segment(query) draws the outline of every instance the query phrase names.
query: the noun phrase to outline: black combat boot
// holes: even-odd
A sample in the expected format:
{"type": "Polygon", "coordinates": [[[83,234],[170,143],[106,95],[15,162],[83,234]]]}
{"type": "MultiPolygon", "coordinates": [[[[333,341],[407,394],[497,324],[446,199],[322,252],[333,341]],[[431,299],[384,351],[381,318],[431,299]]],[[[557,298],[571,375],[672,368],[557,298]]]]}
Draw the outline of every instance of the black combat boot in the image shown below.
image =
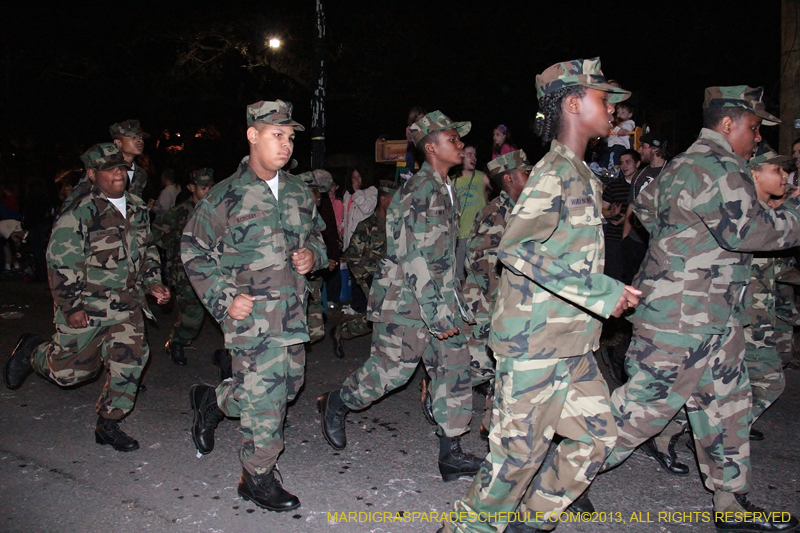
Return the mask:
{"type": "Polygon", "coordinates": [[[745,494],[734,494],[736,502],[719,513],[715,508],[715,526],[718,532],[782,532],[795,531],[800,523],[797,518],[788,513],[770,512],[749,502],[745,494]]]}
{"type": "Polygon", "coordinates": [[[139,445],[137,441],[129,436],[120,429],[116,420],[106,419],[100,416],[96,425],[95,432],[95,437],[96,443],[103,445],[111,445],[115,450],[125,452],[133,451],[138,449],[139,445]]]}
{"type": "Polygon", "coordinates": [[[281,483],[275,476],[278,468],[274,467],[266,474],[252,475],[243,468],[238,487],[238,494],[245,500],[251,501],[259,507],[276,512],[282,512],[297,509],[300,505],[300,499],[283,489],[281,483]]]}
{"type": "Polygon", "coordinates": [[[461,437],[451,437],[441,436],[438,462],[440,473],[444,482],[454,481],[463,476],[473,476],[478,473],[482,460],[473,455],[465,453],[461,448],[461,437]]]}
{"type": "Polygon", "coordinates": [[[431,389],[431,379],[427,373],[424,372],[421,383],[421,409],[426,420],[432,425],[436,426],[437,424],[434,417],[432,405],[433,404],[431,389]]]}
{"type": "Polygon", "coordinates": [[[190,400],[191,406],[194,412],[194,418],[191,431],[192,439],[198,451],[202,454],[208,454],[214,449],[214,433],[217,426],[225,417],[224,413],[220,410],[217,404],[215,391],[214,387],[203,384],[195,384],[190,389],[190,400]]]}
{"type": "Polygon", "coordinates": [[[343,347],[342,326],[337,324],[330,332],[333,343],[334,353],[335,357],[339,359],[344,359],[345,355],[343,347]]]}
{"type": "Polygon", "coordinates": [[[187,362],[184,352],[184,346],[171,340],[165,344],[165,350],[175,364],[181,366],[186,366],[187,362]]]}
{"type": "Polygon", "coordinates": [[[751,427],[749,435],[749,440],[754,441],[761,441],[765,439],[764,434],[760,431],[751,427]]]}
{"type": "Polygon", "coordinates": [[[27,376],[32,371],[31,358],[32,354],[37,345],[42,342],[39,336],[29,333],[25,333],[20,336],[17,344],[6,363],[4,368],[3,379],[6,386],[10,389],[16,389],[20,387],[27,376]]]}
{"type": "Polygon", "coordinates": [[[214,351],[212,358],[213,364],[218,367],[220,375],[220,381],[223,381],[232,377],[232,358],[228,349],[219,349],[214,351]]]}
{"type": "Polygon", "coordinates": [[[650,438],[641,445],[642,450],[650,457],[655,459],[661,466],[667,472],[677,476],[684,476],[689,474],[689,467],[685,464],[678,461],[675,449],[675,445],[683,432],[681,432],[671,437],[668,446],[667,453],[661,452],[656,445],[655,438],[650,438]]]}
{"type": "Polygon", "coordinates": [[[343,402],[341,398],[340,391],[336,390],[325,394],[319,397],[317,401],[318,409],[321,415],[321,422],[323,435],[329,444],[336,450],[343,450],[347,445],[345,422],[346,415],[350,410],[343,402]]]}
{"type": "Polygon", "coordinates": [[[595,512],[595,508],[589,498],[589,487],[567,508],[567,512],[574,513],[588,513],[590,514],[595,512]]]}

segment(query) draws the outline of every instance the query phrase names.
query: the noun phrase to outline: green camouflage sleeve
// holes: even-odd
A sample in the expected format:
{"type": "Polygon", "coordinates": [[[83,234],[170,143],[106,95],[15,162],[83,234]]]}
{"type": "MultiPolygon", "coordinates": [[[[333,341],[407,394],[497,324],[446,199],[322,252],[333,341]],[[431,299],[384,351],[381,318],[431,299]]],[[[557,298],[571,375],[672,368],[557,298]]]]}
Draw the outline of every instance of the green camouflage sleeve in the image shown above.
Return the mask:
{"type": "Polygon", "coordinates": [[[165,250],[171,249],[175,245],[175,241],[180,239],[180,230],[173,231],[175,217],[173,209],[172,209],[156,217],[152,225],[152,232],[155,244],[165,250]],[[177,239],[174,237],[177,233],[177,239]]]}
{"type": "MultiPolygon", "coordinates": [[[[473,225],[467,247],[467,270],[473,275],[478,287],[486,300],[490,302],[494,302],[499,281],[497,250],[505,229],[505,216],[506,212],[497,202],[492,202],[479,212],[473,225]]],[[[471,299],[465,292],[465,297],[469,300],[471,299]]]]}
{"type": "Polygon", "coordinates": [[[649,233],[653,232],[655,225],[655,215],[657,211],[656,197],[657,185],[657,181],[653,180],[643,188],[634,199],[633,209],[634,213],[645,229],[649,233]]]}
{"type": "Polygon", "coordinates": [[[311,272],[324,268],[327,268],[328,264],[327,250],[322,235],[326,228],[326,225],[317,209],[314,201],[310,198],[310,205],[312,206],[311,227],[306,240],[302,245],[314,253],[315,257],[315,263],[312,268],[311,272]]]}
{"type": "Polygon", "coordinates": [[[360,281],[365,279],[369,276],[374,276],[377,270],[378,263],[384,254],[385,248],[385,239],[381,239],[376,227],[375,229],[371,223],[372,217],[358,223],[356,229],[351,238],[349,246],[345,253],[345,257],[350,271],[355,278],[360,281]]]}
{"type": "Polygon", "coordinates": [[[425,185],[401,196],[403,218],[397,227],[399,231],[395,238],[397,248],[407,252],[398,256],[399,264],[403,272],[406,283],[411,290],[420,308],[421,318],[432,334],[440,334],[455,327],[455,318],[453,314],[456,296],[454,292],[455,276],[453,250],[445,249],[446,241],[445,234],[452,226],[457,228],[452,211],[445,207],[441,193],[434,189],[435,181],[426,179],[425,185]]]}
{"type": "Polygon", "coordinates": [[[800,199],[791,196],[778,209],[762,209],[748,176],[738,171],[726,173],[722,178],[714,178],[709,172],[702,173],[704,189],[697,194],[691,207],[692,211],[698,215],[719,244],[725,249],[748,252],[776,250],[800,245],[800,217],[798,210],[800,199]]]}
{"type": "Polygon", "coordinates": [[[47,251],[48,276],[53,298],[56,305],[66,318],[76,312],[83,310],[86,285],[85,263],[88,252],[86,245],[87,241],[87,228],[73,210],[69,210],[58,217],[53,228],[47,251]]]}
{"type": "Polygon", "coordinates": [[[238,292],[233,280],[221,269],[220,256],[221,242],[226,230],[226,221],[219,217],[208,201],[203,200],[198,204],[184,229],[181,241],[181,256],[184,266],[188,272],[192,272],[190,279],[201,300],[218,322],[225,320],[227,310],[238,292]],[[202,284],[196,282],[202,280],[202,284]]]}
{"type": "Polygon", "coordinates": [[[538,175],[532,174],[519,200],[509,221],[499,247],[498,258],[511,270],[530,279],[550,292],[602,317],[609,317],[621,294],[623,287],[621,283],[599,272],[574,271],[570,256],[577,250],[583,250],[584,245],[593,245],[594,241],[584,242],[567,227],[572,222],[565,222],[565,227],[558,231],[564,202],[562,180],[556,169],[538,175]],[[546,240],[551,239],[568,239],[572,242],[552,246],[552,248],[565,247],[568,251],[562,255],[551,252],[546,240]]]}
{"type": "Polygon", "coordinates": [[[152,234],[149,234],[146,255],[144,264],[142,280],[147,293],[151,292],[158,285],[162,284],[160,257],[153,238],[152,234]]]}

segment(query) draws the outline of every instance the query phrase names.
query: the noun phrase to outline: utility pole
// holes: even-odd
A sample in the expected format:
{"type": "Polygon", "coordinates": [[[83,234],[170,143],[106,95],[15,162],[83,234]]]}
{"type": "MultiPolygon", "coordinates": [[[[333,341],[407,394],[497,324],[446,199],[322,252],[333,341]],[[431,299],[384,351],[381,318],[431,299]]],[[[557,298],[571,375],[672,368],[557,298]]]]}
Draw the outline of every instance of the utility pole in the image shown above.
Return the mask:
{"type": "Polygon", "coordinates": [[[315,41],[315,64],[316,86],[312,103],[312,157],[311,164],[312,170],[324,168],[325,152],[325,96],[326,92],[325,59],[325,20],[323,0],[316,0],[317,30],[315,41]]]}
{"type": "Polygon", "coordinates": [[[781,45],[780,116],[783,123],[779,126],[780,137],[779,146],[781,154],[791,154],[792,143],[795,138],[800,136],[800,129],[795,129],[794,122],[800,120],[800,26],[797,26],[800,22],[800,0],[781,0],[781,45]]]}

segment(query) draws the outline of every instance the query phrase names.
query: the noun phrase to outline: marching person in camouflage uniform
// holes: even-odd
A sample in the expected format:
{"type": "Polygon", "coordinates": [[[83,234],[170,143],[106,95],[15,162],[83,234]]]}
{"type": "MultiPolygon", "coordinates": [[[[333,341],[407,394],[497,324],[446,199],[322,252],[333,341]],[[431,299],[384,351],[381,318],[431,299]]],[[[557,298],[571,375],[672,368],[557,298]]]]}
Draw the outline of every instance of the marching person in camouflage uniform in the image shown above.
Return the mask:
{"type": "Polygon", "coordinates": [[[110,134],[114,142],[119,148],[129,166],[128,175],[129,181],[128,192],[138,196],[141,198],[146,185],[148,176],[146,171],[139,165],[136,164],[135,158],[143,154],[144,148],[144,139],[151,137],[141,129],[139,121],[132,119],[114,124],[109,127],[110,134]]]}
{"type": "MultiPolygon", "coordinates": [[[[398,186],[393,181],[383,180],[379,182],[378,195],[378,200],[375,211],[367,218],[358,223],[345,253],[345,257],[349,271],[365,295],[369,296],[372,283],[380,262],[386,254],[386,213],[398,186]]],[[[343,341],[355,338],[372,332],[372,326],[365,314],[359,313],[351,317],[345,318],[343,323],[336,325],[331,331],[335,355],[340,359],[344,357],[343,341]]]]}
{"type": "MultiPolygon", "coordinates": [[[[744,358],[747,367],[753,401],[752,412],[753,424],[780,395],[784,388],[784,377],[777,345],[776,323],[777,274],[780,262],[784,259],[774,252],[755,253],[751,263],[751,281],[747,288],[747,298],[753,302],[745,310],[751,326],[743,328],[746,346],[744,358]]],[[[779,156],[766,143],[762,143],[748,163],[759,202],[764,209],[776,208],[782,203],[787,175],[779,165],[792,159],[787,156],[779,156]]],[[[680,410],[660,434],[642,444],[643,450],[650,456],[656,459],[667,472],[677,475],[686,475],[690,472],[687,465],[677,462],[674,446],[676,441],[689,428],[685,408],[680,410]]],[[[762,440],[765,436],[751,426],[749,440],[762,440]]]]}
{"type": "MultiPolygon", "coordinates": [[[[751,267],[752,281],[748,288],[752,304],[747,309],[751,325],[744,330],[746,345],[745,358],[753,399],[752,414],[753,424],[784,391],[785,381],[781,358],[778,348],[776,301],[778,297],[778,286],[776,278],[781,267],[787,263],[786,259],[769,253],[759,253],[754,256],[751,267]]],[[[781,166],[793,159],[788,156],[782,156],[773,151],[766,143],[761,143],[748,165],[752,176],[758,199],[764,209],[774,209],[784,201],[786,182],[788,175],[781,166]]],[[[760,440],[764,438],[761,432],[751,427],[749,440],[760,440]]]]}
{"type": "Polygon", "coordinates": [[[462,331],[463,323],[474,320],[464,302],[455,271],[455,251],[458,234],[458,202],[447,174],[452,167],[462,162],[464,145],[459,138],[471,129],[470,122],[454,122],[438,111],[428,114],[410,126],[410,135],[418,150],[426,155],[426,163],[394,196],[387,213],[386,224],[387,253],[381,262],[370,292],[367,314],[373,325],[373,343],[370,358],[344,382],[342,388],[325,394],[318,399],[324,437],[334,449],[340,450],[346,447],[345,418],[350,409],[361,410],[410,379],[421,358],[432,378],[433,412],[440,440],[439,468],[443,481],[452,481],[463,475],[474,475],[480,463],[478,458],[463,452],[460,445],[461,435],[468,431],[472,408],[469,368],[469,354],[462,331]]]}
{"type": "MultiPolygon", "coordinates": [[[[789,198],[777,209],[762,209],[746,166],[760,139],[759,125],[774,125],[780,121],[763,109],[762,88],[738,87],[708,87],[704,103],[704,126],[696,143],[670,163],[653,186],[645,188],[635,200],[634,212],[651,235],[649,250],[637,278],[645,303],[633,314],[634,336],[627,354],[626,369],[631,379],[611,396],[619,437],[604,469],[612,468],[626,459],[640,443],[660,432],[673,416],[686,404],[704,484],[714,495],[714,509],[718,514],[759,510],[745,498],[750,489],[749,430],[751,419],[751,391],[744,360],[745,344],[743,326],[747,324],[749,301],[746,290],[751,278],[752,251],[796,246],[799,242],[797,198],[789,198]]],[[[725,521],[733,515],[714,515],[718,530],[755,531],[786,531],[797,525],[796,518],[780,523],[764,513],[747,522],[725,521]]]]}
{"type": "Polygon", "coordinates": [[[144,315],[153,318],[145,299],[145,292],[152,294],[161,305],[170,299],[169,290],[161,284],[158,257],[150,232],[149,213],[139,198],[125,192],[127,162],[113,143],[101,143],[90,148],[81,157],[93,188],[56,220],[47,252],[50,284],[55,305],[55,334],[50,342],[41,343],[39,338],[31,334],[23,335],[5,367],[4,378],[6,386],[13,389],[19,387],[31,369],[63,388],[93,378],[105,366],[107,370],[106,383],[95,407],[99,417],[95,430],[95,441],[100,444],[108,444],[118,451],[138,450],[138,442],[119,429],[118,422],[133,409],[142,370],[150,355],[145,336],[144,315]]]}
{"type": "Polygon", "coordinates": [[[523,150],[517,150],[500,156],[488,163],[487,168],[492,186],[500,194],[477,214],[467,240],[465,266],[466,276],[462,286],[465,301],[474,315],[476,325],[466,324],[464,330],[471,358],[472,386],[477,386],[488,381],[490,385],[487,389],[484,417],[480,429],[482,436],[488,437],[494,396],[493,385],[495,363],[487,345],[492,314],[499,284],[502,265],[497,259],[497,251],[509,217],[527,181],[529,172],[533,168],[523,150]]]}
{"type": "MultiPolygon", "coordinates": [[[[112,124],[109,128],[110,135],[114,143],[120,150],[128,166],[127,173],[128,177],[127,190],[140,198],[147,182],[147,173],[143,168],[135,163],[135,158],[143,153],[144,147],[144,140],[151,136],[142,130],[139,121],[131,119],[118,123],[112,124]]],[[[92,190],[93,185],[85,173],[79,181],[61,207],[61,213],[65,212],[72,204],[92,190]]]]}
{"type": "Polygon", "coordinates": [[[184,230],[181,243],[181,256],[189,279],[203,304],[222,327],[226,346],[231,351],[233,376],[216,387],[196,383],[190,390],[190,400],[194,413],[192,438],[199,452],[205,454],[213,451],[215,427],[225,416],[239,417],[243,439],[239,457],[243,467],[238,489],[241,497],[271,511],[286,511],[300,507],[298,498],[284,490],[276,476],[276,461],[284,446],[283,427],[287,403],[294,399],[303,383],[305,358],[304,343],[309,340],[306,319],[307,273],[329,264],[320,232],[325,228],[308,187],[299,179],[281,170],[292,156],[295,132],[305,129],[291,118],[292,104],[278,100],[273,102],[261,101],[247,107],[247,136],[251,154],[242,161],[237,172],[215,186],[197,205],[184,230]]]}
{"type": "MultiPolygon", "coordinates": [[[[504,266],[491,321],[489,343],[496,360],[496,395],[489,438],[490,450],[465,498],[454,503],[458,513],[494,513],[519,511],[529,513],[530,522],[512,522],[506,532],[553,530],[560,514],[583,492],[600,467],[615,438],[606,385],[592,354],[599,346],[601,317],[617,316],[637,303],[638,291],[603,274],[604,246],[601,212],[601,184],[582,160],[590,139],[607,133],[616,103],[627,99],[631,94],[606,83],[598,58],[557,63],[535,78],[540,109],[536,119],[537,134],[546,142],[552,141],[550,151],[535,165],[507,224],[497,252],[504,266]],[[555,432],[565,438],[543,464],[555,432]]],[[[481,520],[446,523],[445,531],[494,532],[504,524],[481,520]]]]}
{"type": "Polygon", "coordinates": [[[168,285],[173,288],[179,311],[179,315],[164,349],[175,364],[183,366],[188,363],[183,349],[199,336],[206,311],[198,298],[187,276],[180,257],[181,234],[196,205],[208,192],[213,184],[213,169],[204,168],[191,171],[187,188],[192,196],[184,202],[175,206],[157,218],[153,225],[154,242],[165,251],[165,279],[168,285]]]}

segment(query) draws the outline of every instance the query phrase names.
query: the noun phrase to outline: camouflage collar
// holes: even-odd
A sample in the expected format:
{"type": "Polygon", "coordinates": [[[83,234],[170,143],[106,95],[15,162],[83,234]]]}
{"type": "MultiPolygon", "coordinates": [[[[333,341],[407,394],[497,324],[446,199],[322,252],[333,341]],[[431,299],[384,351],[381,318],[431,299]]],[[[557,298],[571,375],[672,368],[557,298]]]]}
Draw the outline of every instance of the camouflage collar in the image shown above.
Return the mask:
{"type": "Polygon", "coordinates": [[[584,161],[577,157],[577,155],[566,145],[555,139],[551,143],[551,150],[557,153],[569,161],[574,166],[578,173],[588,180],[592,178],[598,179],[592,171],[588,167],[584,161]]]}
{"type": "Polygon", "coordinates": [[[515,206],[515,202],[510,196],[510,195],[503,190],[498,195],[500,205],[506,205],[512,208],[515,206]]]}
{"type": "Polygon", "coordinates": [[[699,136],[697,140],[709,140],[719,145],[726,150],[737,157],[740,157],[735,154],[731,146],[725,137],[721,134],[711,129],[706,128],[702,128],[699,136]]]}
{"type": "MultiPolygon", "coordinates": [[[[249,158],[247,161],[243,160],[240,167],[240,174],[239,179],[244,183],[260,181],[266,184],[267,182],[259,177],[253,168],[249,164],[249,158]]],[[[276,175],[279,179],[279,184],[283,184],[286,180],[286,173],[282,169],[277,171],[276,175]]]]}

